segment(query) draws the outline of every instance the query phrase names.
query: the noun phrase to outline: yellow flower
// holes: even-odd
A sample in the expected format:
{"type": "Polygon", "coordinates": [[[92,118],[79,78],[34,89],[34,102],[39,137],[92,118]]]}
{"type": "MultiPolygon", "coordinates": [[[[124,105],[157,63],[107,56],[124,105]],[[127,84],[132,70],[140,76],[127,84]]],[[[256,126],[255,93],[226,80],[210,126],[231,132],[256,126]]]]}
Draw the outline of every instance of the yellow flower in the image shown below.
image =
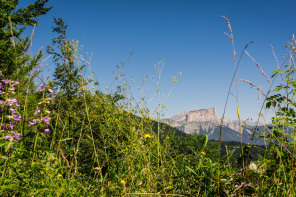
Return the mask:
{"type": "Polygon", "coordinates": [[[173,82],[177,82],[178,79],[175,77],[173,78],[173,82]]]}
{"type": "Polygon", "coordinates": [[[202,155],[206,155],[206,153],[204,152],[199,153],[202,155]]]}
{"type": "Polygon", "coordinates": [[[167,136],[166,139],[169,139],[169,136],[167,136]]]}
{"type": "Polygon", "coordinates": [[[120,183],[122,184],[126,184],[126,181],[125,180],[121,180],[120,183]]]}
{"type": "Polygon", "coordinates": [[[153,137],[149,134],[145,134],[145,136],[143,137],[147,138],[151,138],[153,137]]]}
{"type": "Polygon", "coordinates": [[[171,186],[167,186],[166,189],[171,189],[173,187],[171,186]]]}
{"type": "Polygon", "coordinates": [[[62,176],[63,175],[59,174],[57,176],[58,178],[62,176]]]}

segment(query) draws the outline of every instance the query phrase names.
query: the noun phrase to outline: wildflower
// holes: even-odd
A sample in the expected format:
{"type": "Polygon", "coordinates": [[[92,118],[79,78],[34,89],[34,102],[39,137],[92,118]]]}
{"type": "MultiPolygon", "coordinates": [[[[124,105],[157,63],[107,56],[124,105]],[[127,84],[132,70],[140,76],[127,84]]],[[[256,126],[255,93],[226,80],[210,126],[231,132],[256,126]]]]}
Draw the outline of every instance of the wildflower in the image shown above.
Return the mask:
{"type": "Polygon", "coordinates": [[[50,123],[50,119],[48,117],[45,117],[41,118],[41,120],[44,124],[49,125],[50,123]]]}
{"type": "Polygon", "coordinates": [[[121,180],[120,183],[122,184],[126,184],[126,181],[125,180],[121,180]]]}
{"type": "Polygon", "coordinates": [[[15,90],[14,84],[10,84],[10,89],[8,90],[12,91],[15,90]]]}
{"type": "Polygon", "coordinates": [[[205,155],[207,154],[204,152],[200,152],[200,154],[204,156],[205,155]]]}
{"type": "Polygon", "coordinates": [[[246,168],[243,168],[239,171],[242,172],[246,171],[246,168]]]}
{"type": "Polygon", "coordinates": [[[44,86],[40,86],[42,87],[38,90],[42,91],[45,91],[46,87],[47,86],[42,85],[44,86]]]}
{"type": "Polygon", "coordinates": [[[169,139],[169,136],[167,136],[166,139],[169,139]]]}
{"type": "Polygon", "coordinates": [[[14,114],[16,113],[17,109],[11,108],[9,109],[9,113],[14,114]]]}
{"type": "Polygon", "coordinates": [[[143,137],[147,138],[151,138],[153,137],[149,134],[145,134],[145,136],[143,137]]]}
{"type": "Polygon", "coordinates": [[[18,80],[14,81],[11,82],[15,85],[19,84],[18,80]]]}
{"type": "Polygon", "coordinates": [[[5,137],[5,139],[9,139],[13,138],[15,141],[19,141],[20,139],[20,135],[22,134],[17,133],[14,131],[10,132],[13,134],[11,135],[9,135],[5,137]]]}
{"type": "Polygon", "coordinates": [[[6,103],[4,104],[7,106],[12,106],[13,105],[17,107],[19,106],[18,101],[18,100],[14,98],[12,99],[7,99],[6,103]]]}
{"type": "Polygon", "coordinates": [[[1,86],[0,87],[0,94],[4,94],[5,89],[1,86]]]}
{"type": "Polygon", "coordinates": [[[55,93],[53,89],[51,88],[49,88],[48,91],[52,94],[54,94],[55,93]]]}
{"type": "Polygon", "coordinates": [[[10,82],[12,80],[9,80],[5,78],[2,80],[5,84],[6,84],[10,82]]]}
{"type": "Polygon", "coordinates": [[[19,122],[20,122],[20,120],[21,116],[19,114],[14,116],[13,115],[14,121],[19,122]]]}
{"type": "Polygon", "coordinates": [[[3,104],[4,101],[2,100],[0,100],[0,105],[3,104]]]}
{"type": "Polygon", "coordinates": [[[47,129],[43,129],[43,132],[47,134],[49,134],[50,129],[48,127],[47,129]]]}
{"type": "Polygon", "coordinates": [[[60,174],[57,175],[58,178],[63,176],[60,174]]]}
{"type": "Polygon", "coordinates": [[[7,130],[6,124],[2,124],[1,127],[2,130],[7,130]]]}
{"type": "Polygon", "coordinates": [[[40,113],[40,111],[37,107],[34,111],[34,115],[38,115],[36,114],[40,113]]]}
{"type": "Polygon", "coordinates": [[[29,122],[29,127],[37,125],[36,124],[38,120],[39,122],[39,119],[33,119],[33,121],[31,122],[29,122]]]}
{"type": "Polygon", "coordinates": [[[12,129],[16,126],[14,124],[10,122],[7,126],[8,127],[12,129]]]}

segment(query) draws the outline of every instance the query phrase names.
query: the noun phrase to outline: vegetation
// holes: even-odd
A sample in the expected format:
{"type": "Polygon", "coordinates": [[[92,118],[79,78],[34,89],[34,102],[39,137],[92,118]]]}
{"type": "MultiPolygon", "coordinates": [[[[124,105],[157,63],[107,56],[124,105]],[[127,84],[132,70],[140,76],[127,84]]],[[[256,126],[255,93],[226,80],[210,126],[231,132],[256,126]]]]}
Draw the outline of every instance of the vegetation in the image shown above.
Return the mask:
{"type": "MultiPolygon", "coordinates": [[[[272,120],[272,125],[267,128],[264,136],[254,131],[254,138],[264,138],[269,146],[257,146],[235,142],[208,141],[207,135],[187,135],[169,126],[149,117],[149,109],[140,106],[139,102],[145,103],[144,99],[138,102],[129,93],[129,87],[122,72],[116,76],[119,85],[114,93],[104,94],[91,85],[94,80],[87,69],[89,65],[79,53],[79,41],[69,41],[67,37],[67,28],[62,19],[54,19],[55,25],[52,31],[59,36],[52,40],[52,46],[47,46],[47,52],[53,55],[53,60],[56,66],[52,81],[40,80],[35,79],[42,71],[38,66],[43,53],[41,51],[33,57],[28,51],[31,40],[21,35],[26,27],[37,25],[38,17],[47,13],[51,9],[45,7],[47,0],[39,0],[25,8],[16,10],[18,0],[0,0],[0,21],[0,108],[1,112],[0,163],[0,196],[206,196],[295,196],[295,124],[295,99],[296,89],[294,56],[296,52],[294,37],[289,46],[290,54],[286,57],[291,62],[275,72],[273,77],[281,75],[283,82],[274,89],[274,95],[267,95],[265,108],[273,108],[276,112],[272,120]]],[[[159,121],[164,106],[159,102],[156,113],[159,121]]],[[[232,31],[229,37],[233,42],[232,31]]],[[[174,77],[173,83],[178,80],[174,77]]]]}

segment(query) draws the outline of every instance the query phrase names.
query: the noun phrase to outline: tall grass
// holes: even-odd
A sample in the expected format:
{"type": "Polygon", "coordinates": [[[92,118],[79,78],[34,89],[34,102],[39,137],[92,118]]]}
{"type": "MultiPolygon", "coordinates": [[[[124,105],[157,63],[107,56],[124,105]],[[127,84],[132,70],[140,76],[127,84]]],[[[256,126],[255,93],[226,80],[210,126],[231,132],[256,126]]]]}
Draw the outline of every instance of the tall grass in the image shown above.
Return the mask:
{"type": "MultiPolygon", "coordinates": [[[[234,166],[230,161],[233,157],[234,151],[227,147],[225,156],[221,157],[221,139],[223,122],[221,122],[220,143],[210,142],[205,135],[185,135],[159,121],[162,117],[164,106],[160,91],[160,78],[163,64],[156,65],[159,75],[156,87],[156,95],[158,95],[158,103],[154,113],[156,117],[152,118],[143,96],[139,101],[130,91],[131,87],[120,66],[115,78],[117,86],[114,91],[102,92],[96,88],[91,72],[85,67],[80,70],[77,90],[70,99],[64,92],[54,86],[54,82],[42,80],[40,86],[36,85],[23,91],[16,79],[7,79],[1,75],[1,94],[0,98],[1,118],[0,159],[0,190],[1,196],[295,196],[295,137],[294,133],[295,123],[295,103],[294,99],[296,83],[294,77],[295,70],[294,57],[296,51],[294,36],[289,47],[288,64],[273,73],[275,78],[279,73],[282,77],[282,84],[278,85],[273,92],[265,93],[264,108],[273,108],[275,112],[272,123],[263,130],[253,134],[265,139],[268,145],[265,154],[260,156],[258,160],[250,162],[250,150],[254,146],[241,144],[241,155],[236,158],[237,162],[234,166]]],[[[76,67],[80,68],[82,64],[89,64],[79,55],[77,45],[66,42],[66,51],[76,51],[70,57],[76,67]]],[[[236,63],[236,54],[234,46],[233,34],[228,19],[225,17],[231,33],[229,36],[233,45],[235,70],[233,80],[237,78],[237,71],[240,60],[236,63]]],[[[237,96],[237,114],[240,121],[239,101],[237,96]]],[[[172,85],[178,80],[174,77],[172,85]]],[[[247,81],[253,87],[257,87],[251,82],[247,81]]],[[[261,89],[255,88],[262,94],[261,89]]],[[[247,53],[245,47],[243,54],[247,53]]],[[[265,74],[261,68],[260,72],[265,74]]]]}

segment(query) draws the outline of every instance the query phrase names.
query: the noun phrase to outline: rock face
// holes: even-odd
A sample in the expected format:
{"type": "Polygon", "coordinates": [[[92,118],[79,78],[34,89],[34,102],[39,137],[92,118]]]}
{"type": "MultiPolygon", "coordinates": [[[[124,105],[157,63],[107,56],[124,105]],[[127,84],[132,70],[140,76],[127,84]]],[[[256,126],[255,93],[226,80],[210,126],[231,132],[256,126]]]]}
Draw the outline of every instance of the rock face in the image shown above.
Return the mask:
{"type": "MultiPolygon", "coordinates": [[[[191,134],[195,133],[200,134],[204,134],[208,135],[209,139],[219,140],[220,136],[220,120],[215,108],[208,109],[196,109],[183,112],[175,115],[169,119],[164,119],[161,121],[184,132],[187,134],[191,134]]],[[[240,127],[238,121],[234,121],[226,119],[223,120],[222,135],[222,141],[241,141],[240,134],[240,127]]],[[[243,143],[251,143],[251,137],[252,133],[251,129],[250,129],[243,125],[242,130],[243,143]]],[[[264,143],[263,139],[256,142],[259,144],[263,144],[264,143]]],[[[253,126],[254,123],[248,121],[248,125],[253,126]]]]}

